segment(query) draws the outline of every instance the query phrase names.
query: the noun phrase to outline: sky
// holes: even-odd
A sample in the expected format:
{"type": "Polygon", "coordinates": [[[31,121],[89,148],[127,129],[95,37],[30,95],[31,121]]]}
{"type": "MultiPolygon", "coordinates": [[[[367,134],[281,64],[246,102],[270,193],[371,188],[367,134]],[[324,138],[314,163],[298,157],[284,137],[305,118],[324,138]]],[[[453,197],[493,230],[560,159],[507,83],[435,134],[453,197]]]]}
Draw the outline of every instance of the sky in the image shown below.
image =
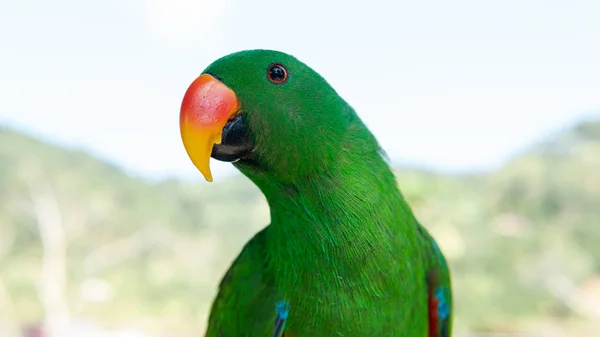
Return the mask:
{"type": "MultiPolygon", "coordinates": [[[[451,172],[467,172],[493,169],[549,134],[584,118],[600,116],[600,1],[556,0],[357,1],[133,0],[78,1],[74,0],[0,0],[0,122],[62,145],[85,149],[130,171],[153,179],[171,176],[201,179],[181,144],[178,121],[179,107],[187,86],[208,64],[220,57],[239,50],[263,48],[280,50],[294,55],[320,73],[354,107],[394,162],[451,172]]],[[[236,172],[229,163],[212,163],[215,179],[236,172]]]]}

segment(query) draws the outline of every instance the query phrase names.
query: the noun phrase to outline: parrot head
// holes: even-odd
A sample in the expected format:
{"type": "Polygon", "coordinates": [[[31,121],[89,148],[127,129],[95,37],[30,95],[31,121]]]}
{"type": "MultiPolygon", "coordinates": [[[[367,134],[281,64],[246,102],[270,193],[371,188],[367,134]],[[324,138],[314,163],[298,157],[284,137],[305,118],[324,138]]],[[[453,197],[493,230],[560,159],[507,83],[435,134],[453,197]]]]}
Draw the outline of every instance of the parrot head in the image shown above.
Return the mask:
{"type": "Polygon", "coordinates": [[[210,64],[191,84],[184,95],[180,112],[180,130],[184,146],[191,160],[209,182],[213,180],[209,164],[210,157],[220,161],[233,162],[237,168],[252,179],[268,177],[288,181],[322,173],[335,163],[354,139],[361,143],[369,143],[370,135],[354,111],[318,73],[292,56],[281,52],[268,50],[247,50],[227,55],[210,64]]]}

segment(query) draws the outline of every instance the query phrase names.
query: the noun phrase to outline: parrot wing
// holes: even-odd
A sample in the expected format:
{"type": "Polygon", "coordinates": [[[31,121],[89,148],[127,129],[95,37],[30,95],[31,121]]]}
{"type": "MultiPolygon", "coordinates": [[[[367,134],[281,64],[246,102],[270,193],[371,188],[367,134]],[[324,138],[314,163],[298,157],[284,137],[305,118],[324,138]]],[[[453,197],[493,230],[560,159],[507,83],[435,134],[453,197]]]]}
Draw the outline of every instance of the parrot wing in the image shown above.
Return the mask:
{"type": "Polygon", "coordinates": [[[452,295],[449,270],[445,259],[435,240],[427,231],[423,226],[419,224],[419,231],[425,240],[427,261],[428,269],[426,277],[428,289],[429,327],[429,332],[428,337],[451,337],[452,311],[452,295]]]}
{"type": "Polygon", "coordinates": [[[273,336],[278,330],[282,331],[285,326],[285,317],[280,317],[275,296],[275,288],[272,276],[267,272],[266,253],[264,246],[265,228],[254,236],[246,245],[232,264],[220,283],[218,293],[212,305],[207,328],[206,337],[249,336],[273,336]],[[272,299],[268,298],[265,294],[272,294],[272,299]]]}

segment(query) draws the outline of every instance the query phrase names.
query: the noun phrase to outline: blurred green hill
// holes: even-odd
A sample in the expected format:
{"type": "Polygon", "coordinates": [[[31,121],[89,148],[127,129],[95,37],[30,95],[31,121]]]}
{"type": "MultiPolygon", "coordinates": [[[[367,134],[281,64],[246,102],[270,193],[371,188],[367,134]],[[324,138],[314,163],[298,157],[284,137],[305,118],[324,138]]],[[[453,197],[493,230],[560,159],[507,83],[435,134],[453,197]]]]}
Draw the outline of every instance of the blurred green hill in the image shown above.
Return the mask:
{"type": "MultiPolygon", "coordinates": [[[[91,320],[107,327],[137,326],[149,331],[167,331],[173,335],[201,334],[217,283],[245,242],[269,221],[268,207],[260,192],[243,176],[212,184],[196,183],[170,179],[156,183],[137,178],[84,152],[58,147],[6,128],[0,128],[0,335],[4,336],[23,325],[49,320],[91,320]]],[[[585,122],[556,134],[515,158],[496,172],[474,175],[448,175],[408,168],[398,168],[398,183],[421,221],[430,229],[449,259],[453,273],[456,304],[456,330],[485,332],[538,331],[568,331],[563,336],[600,335],[600,157],[600,122],[585,122]]]]}

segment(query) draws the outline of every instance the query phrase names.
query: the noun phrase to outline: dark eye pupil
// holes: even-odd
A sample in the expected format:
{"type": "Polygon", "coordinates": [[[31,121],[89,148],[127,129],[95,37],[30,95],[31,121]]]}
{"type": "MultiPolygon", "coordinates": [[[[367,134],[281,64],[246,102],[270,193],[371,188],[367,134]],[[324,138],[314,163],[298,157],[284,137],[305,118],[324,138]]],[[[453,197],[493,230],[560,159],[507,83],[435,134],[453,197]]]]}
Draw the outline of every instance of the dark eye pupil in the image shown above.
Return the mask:
{"type": "Polygon", "coordinates": [[[285,80],[286,74],[284,69],[280,66],[273,66],[269,71],[269,76],[272,81],[279,82],[285,80]]]}

